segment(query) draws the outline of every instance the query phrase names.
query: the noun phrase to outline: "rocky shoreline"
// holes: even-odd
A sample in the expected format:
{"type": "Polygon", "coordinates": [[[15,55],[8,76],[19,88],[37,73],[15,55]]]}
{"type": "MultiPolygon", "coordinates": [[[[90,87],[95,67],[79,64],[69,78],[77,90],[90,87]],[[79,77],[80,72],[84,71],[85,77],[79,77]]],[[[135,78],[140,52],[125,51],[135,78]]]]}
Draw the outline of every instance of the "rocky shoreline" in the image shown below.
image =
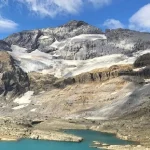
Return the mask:
{"type": "MultiPolygon", "coordinates": [[[[73,142],[82,142],[83,138],[70,134],[63,132],[63,130],[71,129],[86,130],[88,129],[106,133],[110,133],[114,134],[119,138],[125,140],[139,142],[132,145],[110,145],[96,141],[95,140],[91,146],[92,147],[101,148],[115,150],[119,150],[123,149],[128,150],[149,150],[150,148],[148,144],[147,145],[142,142],[144,141],[139,141],[139,139],[134,139],[136,138],[131,136],[133,135],[125,130],[123,131],[127,134],[124,136],[118,131],[112,128],[111,130],[111,127],[106,129],[106,123],[101,123],[101,125],[98,125],[92,126],[92,121],[88,120],[71,120],[53,119],[45,121],[31,127],[26,127],[23,125],[17,125],[16,123],[12,123],[10,120],[9,124],[7,124],[5,119],[2,120],[6,123],[5,124],[1,124],[0,131],[0,140],[3,141],[18,141],[18,140],[26,138],[40,140],[60,141],[73,142]]],[[[145,136],[143,135],[141,134],[141,136],[145,136]]]]}
{"type": "MultiPolygon", "coordinates": [[[[58,141],[75,142],[80,142],[84,139],[81,137],[80,137],[70,134],[65,133],[62,129],[68,129],[72,129],[69,123],[67,124],[68,123],[64,124],[67,126],[64,128],[63,126],[58,129],[59,128],[50,128],[52,127],[47,125],[49,124],[43,123],[46,125],[41,124],[37,126],[31,126],[31,128],[29,123],[28,126],[30,127],[27,127],[23,125],[17,125],[17,124],[10,121],[9,124],[7,124],[5,119],[2,120],[6,123],[5,124],[1,124],[0,131],[0,140],[3,141],[18,141],[18,140],[26,138],[38,140],[43,140],[58,141]],[[47,126],[44,130],[43,126],[44,127],[47,126]],[[60,131],[61,130],[63,131],[60,131]]],[[[80,129],[84,129],[86,128],[82,125],[77,125],[77,128],[80,129]]],[[[75,126],[75,124],[71,124],[74,126],[75,126]]],[[[54,122],[55,124],[55,121],[54,122]]]]}
{"type": "Polygon", "coordinates": [[[98,141],[93,141],[93,145],[91,147],[97,148],[100,149],[102,148],[108,150],[149,150],[149,148],[143,147],[145,146],[137,145],[111,145],[103,143],[97,142],[98,141]]]}

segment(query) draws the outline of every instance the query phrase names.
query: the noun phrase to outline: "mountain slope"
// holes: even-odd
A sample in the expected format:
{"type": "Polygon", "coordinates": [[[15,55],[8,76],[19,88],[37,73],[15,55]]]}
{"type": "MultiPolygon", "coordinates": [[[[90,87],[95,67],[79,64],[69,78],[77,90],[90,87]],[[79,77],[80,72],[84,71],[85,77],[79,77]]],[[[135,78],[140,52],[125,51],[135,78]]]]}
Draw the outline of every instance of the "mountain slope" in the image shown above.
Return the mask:
{"type": "MultiPolygon", "coordinates": [[[[150,78],[149,60],[150,46],[150,33],[146,33],[122,29],[108,30],[104,33],[99,29],[88,24],[82,21],[72,21],[59,27],[20,32],[12,35],[0,42],[0,48],[3,48],[0,53],[1,79],[0,92],[1,95],[0,99],[6,98],[10,101],[3,101],[0,105],[0,113],[2,117],[16,118],[14,122],[8,119],[11,128],[11,123],[18,125],[23,118],[23,124],[31,128],[27,131],[31,131],[34,127],[33,123],[51,130],[55,128],[55,121],[51,122],[52,118],[65,119],[65,122],[78,122],[85,125],[89,128],[97,130],[110,131],[112,130],[123,138],[142,142],[142,144],[150,146],[149,142],[150,136],[149,114],[150,102],[149,100],[150,96],[149,92],[150,86],[149,78],[150,78]],[[16,97],[11,98],[15,95],[16,97]],[[39,123],[45,121],[41,124],[39,123]]],[[[3,124],[9,127],[8,123],[2,120],[3,124]]],[[[28,133],[24,133],[21,137],[23,137],[28,133]]],[[[9,136],[9,131],[5,134],[9,136]]],[[[16,129],[15,133],[20,132],[16,129]]]]}
{"type": "Polygon", "coordinates": [[[106,33],[104,33],[99,29],[88,24],[82,21],[75,21],[75,20],[59,27],[53,28],[48,28],[36,30],[26,31],[16,33],[10,36],[5,39],[4,40],[11,45],[17,45],[21,47],[25,48],[29,51],[33,51],[37,49],[43,52],[49,53],[49,54],[57,56],[64,59],[78,59],[82,60],[96,57],[109,54],[128,53],[131,51],[131,53],[140,50],[144,50],[150,48],[150,35],[149,33],[145,33],[123,29],[110,30],[106,30],[106,33]]]}
{"type": "Polygon", "coordinates": [[[13,34],[8,37],[4,40],[11,46],[12,52],[9,53],[18,61],[18,65],[26,72],[35,71],[39,71],[45,73],[50,73],[58,77],[66,77],[76,75],[96,68],[97,67],[109,67],[116,63],[129,64],[133,63],[138,56],[143,54],[149,52],[150,46],[150,33],[139,32],[125,29],[106,30],[105,34],[99,29],[84,22],[80,21],[73,20],[64,25],[54,28],[48,28],[36,30],[26,31],[21,32],[13,34]]]}

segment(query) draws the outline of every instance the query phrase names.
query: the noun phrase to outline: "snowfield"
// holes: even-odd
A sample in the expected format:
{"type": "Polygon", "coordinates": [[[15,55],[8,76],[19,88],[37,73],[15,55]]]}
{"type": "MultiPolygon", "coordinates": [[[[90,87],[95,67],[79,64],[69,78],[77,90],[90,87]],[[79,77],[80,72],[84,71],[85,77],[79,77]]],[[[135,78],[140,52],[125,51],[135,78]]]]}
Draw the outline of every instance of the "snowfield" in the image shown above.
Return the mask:
{"type": "MultiPolygon", "coordinates": [[[[65,40],[60,42],[56,40],[55,42],[51,44],[51,48],[52,47],[59,49],[62,49],[66,46],[70,44],[71,46],[71,43],[80,42],[87,41],[87,40],[91,41],[100,40],[107,40],[107,37],[103,34],[82,34],[71,38],[69,38],[65,40]]],[[[42,38],[43,40],[43,37],[42,38]]]]}
{"type": "MultiPolygon", "coordinates": [[[[59,78],[64,77],[69,77],[74,76],[80,74],[84,72],[87,72],[97,68],[100,68],[109,67],[113,65],[122,64],[133,64],[133,63],[136,59],[139,56],[146,53],[150,53],[150,50],[140,51],[136,53],[134,53],[132,57],[128,57],[125,55],[121,54],[117,54],[107,55],[86,60],[72,60],[56,59],[52,57],[55,55],[52,55],[36,50],[30,53],[27,53],[26,49],[22,48],[21,48],[18,46],[13,45],[12,47],[13,51],[12,52],[8,52],[19,62],[18,64],[25,72],[29,72],[34,71],[40,72],[44,74],[51,74],[59,78]]],[[[58,41],[54,43],[53,44],[57,45],[58,41]]]]}

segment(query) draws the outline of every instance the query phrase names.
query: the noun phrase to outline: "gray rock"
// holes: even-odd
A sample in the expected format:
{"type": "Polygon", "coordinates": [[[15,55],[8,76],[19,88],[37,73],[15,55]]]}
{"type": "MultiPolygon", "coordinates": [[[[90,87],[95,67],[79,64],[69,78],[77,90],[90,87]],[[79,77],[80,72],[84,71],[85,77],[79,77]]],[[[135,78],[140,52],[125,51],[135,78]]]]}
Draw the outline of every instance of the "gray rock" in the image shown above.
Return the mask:
{"type": "Polygon", "coordinates": [[[18,95],[22,94],[29,90],[29,80],[27,75],[22,69],[17,66],[14,60],[7,52],[1,51],[0,54],[0,95],[4,96],[7,99],[11,98],[18,95]]]}
{"type": "Polygon", "coordinates": [[[145,54],[141,56],[138,58],[137,59],[134,64],[134,68],[135,67],[139,68],[138,67],[150,66],[150,53],[146,53],[148,54],[145,54]]]}
{"type": "Polygon", "coordinates": [[[0,40],[0,51],[13,51],[11,49],[11,45],[6,42],[2,40],[0,40]]]}

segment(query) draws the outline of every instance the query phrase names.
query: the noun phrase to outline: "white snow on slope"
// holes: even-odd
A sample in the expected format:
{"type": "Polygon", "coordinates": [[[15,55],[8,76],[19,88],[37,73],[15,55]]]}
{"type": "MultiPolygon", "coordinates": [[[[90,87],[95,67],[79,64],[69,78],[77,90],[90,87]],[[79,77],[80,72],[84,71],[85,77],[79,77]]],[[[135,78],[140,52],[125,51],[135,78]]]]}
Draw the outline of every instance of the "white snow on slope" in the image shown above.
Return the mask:
{"type": "Polygon", "coordinates": [[[35,112],[36,110],[36,108],[30,110],[31,112],[35,112]]]}
{"type": "Polygon", "coordinates": [[[92,41],[100,39],[106,40],[108,38],[103,34],[82,34],[71,38],[69,38],[65,40],[60,42],[56,40],[55,42],[51,44],[51,48],[52,47],[60,49],[62,49],[66,46],[64,45],[68,45],[68,43],[74,43],[79,41],[79,42],[87,40],[92,41]]]}
{"type": "MultiPolygon", "coordinates": [[[[13,46],[12,47],[13,51],[11,52],[9,52],[13,57],[19,61],[20,61],[19,65],[25,72],[29,72],[34,71],[40,72],[44,74],[52,74],[57,77],[59,78],[62,77],[67,77],[74,76],[80,74],[84,72],[87,72],[97,68],[100,68],[109,67],[116,64],[133,64],[133,63],[136,59],[139,56],[146,53],[150,53],[150,50],[140,51],[136,53],[131,57],[128,57],[122,54],[115,54],[98,57],[92,59],[84,60],[69,60],[57,59],[53,59],[53,56],[49,54],[47,54],[38,50],[36,50],[30,53],[28,53],[24,50],[23,52],[21,51],[22,47],[18,52],[19,47],[13,46]]],[[[55,44],[58,42],[57,40],[55,44]]]]}
{"type": "Polygon", "coordinates": [[[14,101],[14,103],[17,103],[21,105],[24,104],[28,104],[32,101],[30,99],[34,92],[33,91],[29,91],[25,93],[22,97],[18,98],[17,97],[14,101]]]}
{"type": "Polygon", "coordinates": [[[50,38],[49,36],[40,36],[39,40],[42,40],[50,38]]]}
{"type": "Polygon", "coordinates": [[[11,49],[12,49],[14,53],[26,53],[27,51],[27,49],[25,48],[20,47],[16,45],[11,45],[11,49]]]}
{"type": "Polygon", "coordinates": [[[77,39],[80,40],[93,40],[102,39],[106,40],[108,38],[103,34],[83,34],[76,36],[70,39],[72,40],[72,41],[77,39]]]}
{"type": "Polygon", "coordinates": [[[61,49],[64,48],[67,41],[67,40],[62,41],[60,42],[56,40],[55,42],[51,44],[51,47],[57,48],[61,49]]]}
{"type": "Polygon", "coordinates": [[[28,106],[28,104],[24,104],[26,105],[20,105],[13,108],[11,109],[16,110],[21,109],[28,106]]]}

